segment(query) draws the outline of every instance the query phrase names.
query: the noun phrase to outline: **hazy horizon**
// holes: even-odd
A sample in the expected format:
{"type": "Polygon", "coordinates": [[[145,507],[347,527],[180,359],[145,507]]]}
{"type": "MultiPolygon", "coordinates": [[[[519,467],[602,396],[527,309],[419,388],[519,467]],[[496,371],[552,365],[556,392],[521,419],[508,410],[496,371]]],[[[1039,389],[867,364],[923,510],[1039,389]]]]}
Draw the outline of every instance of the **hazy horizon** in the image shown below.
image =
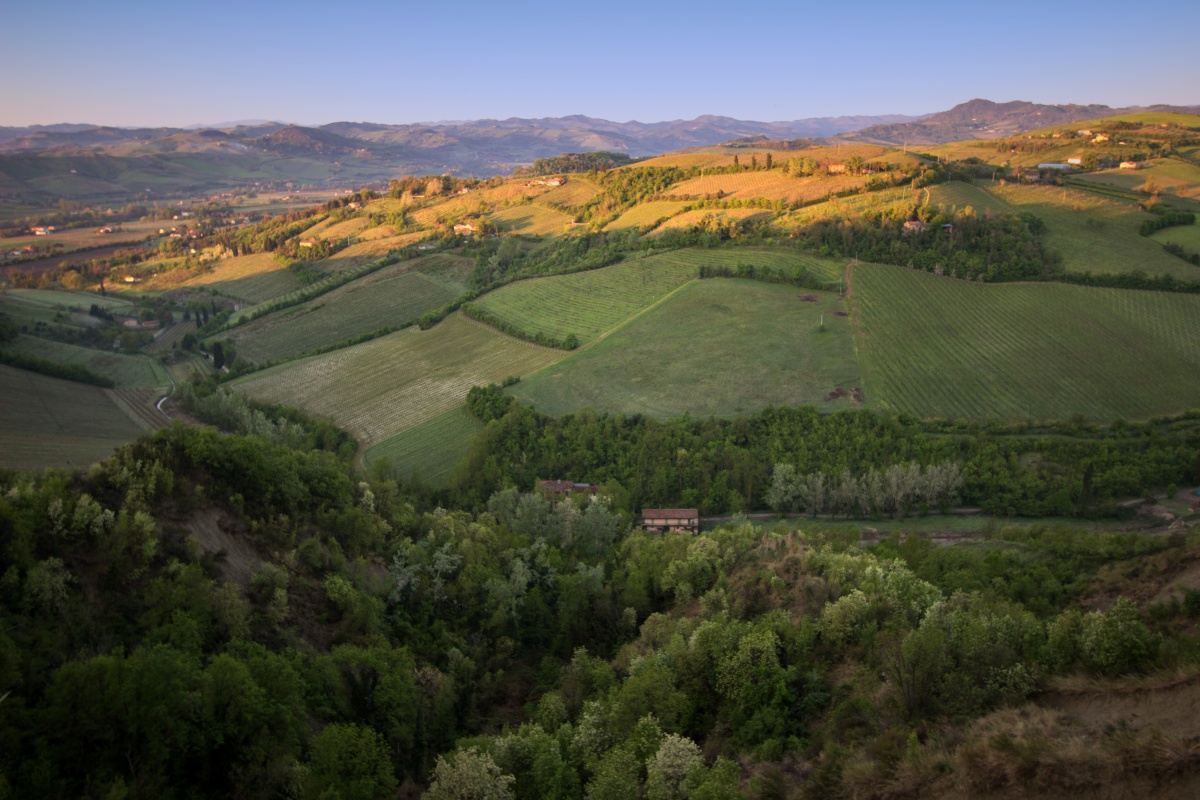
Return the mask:
{"type": "Polygon", "coordinates": [[[0,53],[0,125],[12,127],[69,122],[126,127],[182,127],[242,119],[364,121],[398,124],[453,120],[562,117],[580,113],[613,121],[689,120],[706,113],[758,121],[889,114],[915,115],[944,110],[971,98],[1122,106],[1196,103],[1194,80],[1200,57],[1190,38],[1200,26],[1200,4],[1171,0],[1155,5],[1155,17],[1132,28],[1091,5],[1055,9],[1025,0],[1005,6],[1002,22],[989,9],[940,1],[907,16],[876,0],[853,9],[769,1],[745,11],[701,2],[614,3],[599,11],[538,0],[515,7],[465,2],[447,10],[409,3],[368,2],[341,14],[313,1],[261,6],[217,0],[200,10],[125,0],[106,5],[60,2],[5,10],[6,45],[0,53]]]}

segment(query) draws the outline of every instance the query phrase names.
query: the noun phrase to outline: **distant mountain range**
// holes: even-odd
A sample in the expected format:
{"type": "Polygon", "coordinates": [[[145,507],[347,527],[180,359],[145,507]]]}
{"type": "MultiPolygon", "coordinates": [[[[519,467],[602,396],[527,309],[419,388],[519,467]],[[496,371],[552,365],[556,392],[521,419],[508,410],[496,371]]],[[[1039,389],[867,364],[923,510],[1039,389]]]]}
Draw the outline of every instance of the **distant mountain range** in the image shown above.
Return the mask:
{"type": "Polygon", "coordinates": [[[217,128],[118,128],[74,123],[0,128],[0,197],[21,197],[35,202],[52,198],[112,198],[184,193],[247,185],[360,186],[405,174],[453,174],[483,176],[506,174],[539,158],[570,152],[606,150],[641,156],[738,140],[836,139],[894,144],[922,144],[1001,136],[1062,123],[1145,110],[1198,111],[1196,107],[1158,106],[1116,109],[1100,105],[1040,105],[1024,102],[997,103],[974,99],[947,111],[921,117],[898,115],[826,117],[780,122],[758,122],[708,115],[693,119],[649,123],[612,121],[579,115],[558,118],[485,120],[397,125],[362,122],[337,122],[316,127],[248,120],[217,128]]]}
{"type": "Polygon", "coordinates": [[[929,115],[914,121],[874,124],[840,135],[838,139],[887,144],[939,144],[976,138],[1001,138],[1023,132],[1075,122],[1134,113],[1155,112],[1200,113],[1200,106],[1155,105],[1144,107],[1113,108],[1105,105],[1048,105],[1019,101],[1000,103],[982,99],[974,99],[946,111],[929,115]]]}

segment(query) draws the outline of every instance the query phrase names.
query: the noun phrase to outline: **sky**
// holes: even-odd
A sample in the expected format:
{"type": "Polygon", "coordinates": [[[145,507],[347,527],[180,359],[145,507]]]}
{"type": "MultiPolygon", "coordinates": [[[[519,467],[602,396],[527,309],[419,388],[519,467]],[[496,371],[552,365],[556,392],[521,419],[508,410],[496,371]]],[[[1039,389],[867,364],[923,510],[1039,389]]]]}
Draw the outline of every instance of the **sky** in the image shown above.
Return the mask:
{"type": "Polygon", "coordinates": [[[1105,2],[896,2],[812,3],[805,0],[760,0],[756,3],[611,0],[605,3],[512,0],[508,2],[377,2],[224,0],[170,5],[139,0],[11,0],[0,7],[0,126],[69,122],[124,126],[182,126],[261,118],[311,125],[344,120],[389,123],[583,114],[617,121],[689,119],[706,113],[766,121],[847,115],[918,114],[944,110],[973,98],[1104,105],[1200,104],[1200,1],[1163,0],[1141,7],[1105,2]]]}

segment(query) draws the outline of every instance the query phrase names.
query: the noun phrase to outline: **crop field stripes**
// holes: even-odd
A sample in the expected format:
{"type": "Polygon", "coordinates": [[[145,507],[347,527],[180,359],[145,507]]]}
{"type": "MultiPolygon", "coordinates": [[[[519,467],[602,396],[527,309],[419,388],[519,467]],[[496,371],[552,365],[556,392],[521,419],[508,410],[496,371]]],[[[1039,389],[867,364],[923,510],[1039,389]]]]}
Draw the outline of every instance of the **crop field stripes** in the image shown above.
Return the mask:
{"type": "Polygon", "coordinates": [[[385,457],[401,476],[410,476],[415,469],[425,483],[438,487],[446,485],[454,473],[455,467],[467,453],[472,440],[485,426],[469,412],[465,405],[460,405],[368,448],[363,457],[368,466],[385,457]]]}
{"type": "Polygon", "coordinates": [[[454,315],[426,332],[411,328],[358,345],[274,367],[234,382],[233,388],[251,397],[298,408],[330,418],[354,433],[369,447],[462,404],[470,386],[499,382],[511,375],[526,375],[563,357],[562,352],[521,342],[454,315]]]}
{"type": "Polygon", "coordinates": [[[1046,284],[978,285],[894,267],[862,264],[854,269],[854,305],[860,309],[862,331],[860,357],[884,407],[925,416],[995,417],[1013,419],[1062,417],[1077,411],[1093,419],[1140,418],[1187,409],[1200,397],[1200,296],[1046,284]],[[1144,389],[1149,378],[1163,388],[1151,394],[1144,389]]]}

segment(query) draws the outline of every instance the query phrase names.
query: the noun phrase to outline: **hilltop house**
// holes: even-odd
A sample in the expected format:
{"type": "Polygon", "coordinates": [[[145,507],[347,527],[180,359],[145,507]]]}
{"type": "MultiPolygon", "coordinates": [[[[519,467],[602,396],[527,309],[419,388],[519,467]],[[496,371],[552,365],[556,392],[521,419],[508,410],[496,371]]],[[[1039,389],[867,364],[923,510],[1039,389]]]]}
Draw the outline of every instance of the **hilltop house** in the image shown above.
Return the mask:
{"type": "Polygon", "coordinates": [[[1140,168],[1140,166],[1137,162],[1131,161],[1122,161],[1119,165],[1119,169],[1129,169],[1136,170],[1140,168]]]}
{"type": "Polygon", "coordinates": [[[687,532],[699,534],[700,528],[700,517],[697,509],[677,509],[644,509],[641,516],[641,525],[648,532],[666,533],[671,532],[687,532]]]}
{"type": "Polygon", "coordinates": [[[476,227],[470,223],[459,223],[454,225],[453,230],[455,234],[472,234],[476,232],[476,227]]]}

